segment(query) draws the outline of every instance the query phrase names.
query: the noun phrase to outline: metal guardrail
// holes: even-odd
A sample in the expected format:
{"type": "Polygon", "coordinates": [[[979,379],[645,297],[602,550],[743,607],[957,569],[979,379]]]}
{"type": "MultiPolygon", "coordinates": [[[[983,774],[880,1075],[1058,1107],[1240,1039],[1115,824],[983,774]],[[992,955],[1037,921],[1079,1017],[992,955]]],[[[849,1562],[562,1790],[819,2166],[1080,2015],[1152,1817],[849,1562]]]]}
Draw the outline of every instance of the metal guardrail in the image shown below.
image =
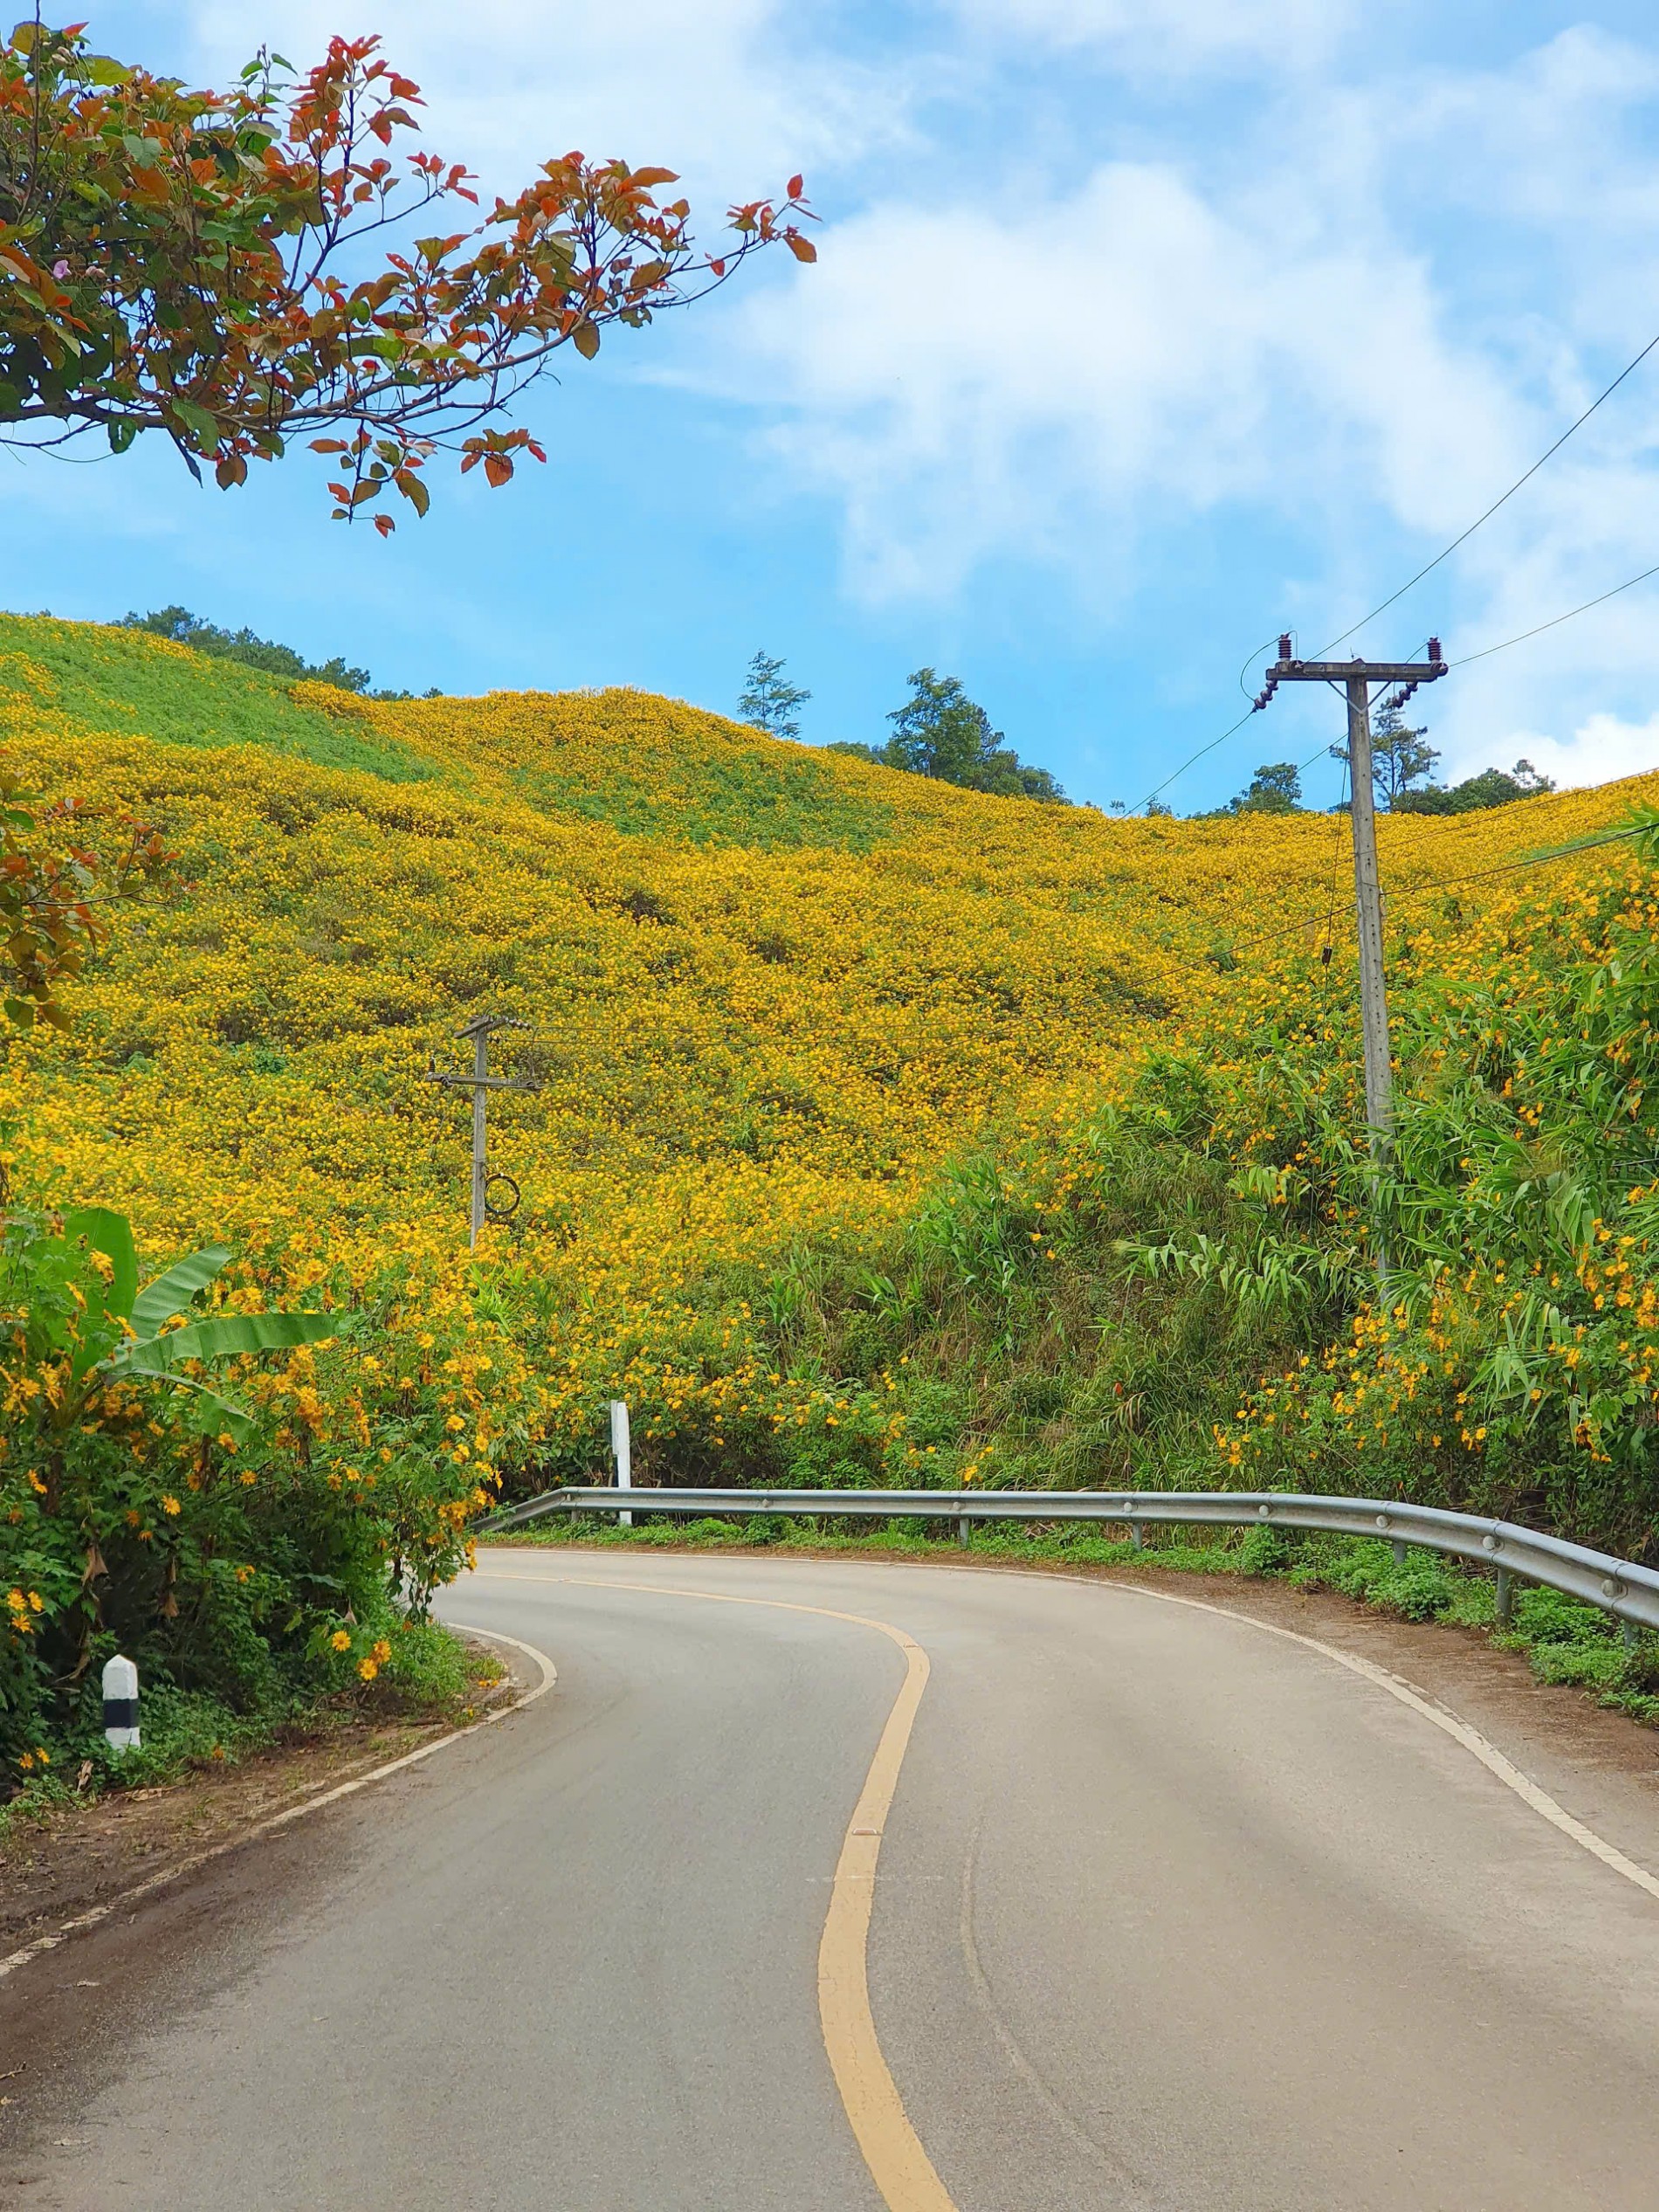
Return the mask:
{"type": "Polygon", "coordinates": [[[692,1517],[774,1515],[878,1519],[925,1517],[955,1522],[967,1540],[974,1525],[996,1521],[1082,1521],[1128,1526],[1137,1544],[1146,1524],[1263,1526],[1378,1538],[1393,1543],[1397,1559],[1412,1545],[1496,1570],[1499,1620],[1509,1619],[1515,1578],[1552,1588],[1614,1615],[1630,1637],[1639,1628],[1659,1629],[1659,1571],[1512,1524],[1398,1501],[1291,1493],[869,1490],[836,1491],[608,1487],[563,1488],[489,1517],[478,1532],[493,1534],[551,1513],[629,1512],[692,1517]]]}

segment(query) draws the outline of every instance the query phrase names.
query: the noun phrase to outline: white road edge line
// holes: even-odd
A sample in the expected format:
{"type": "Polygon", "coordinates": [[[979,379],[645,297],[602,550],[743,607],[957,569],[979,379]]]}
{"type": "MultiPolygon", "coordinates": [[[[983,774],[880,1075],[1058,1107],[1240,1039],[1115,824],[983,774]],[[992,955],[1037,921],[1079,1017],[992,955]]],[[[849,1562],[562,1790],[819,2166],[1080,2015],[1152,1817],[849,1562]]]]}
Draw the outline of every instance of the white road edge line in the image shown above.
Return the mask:
{"type": "Polygon", "coordinates": [[[558,1678],[553,1659],[536,1647],[499,1631],[451,1621],[444,1625],[512,1648],[535,1663],[540,1673],[536,1684],[514,1700],[413,1751],[284,1809],[233,1836],[169,1866],[114,1898],[76,1917],[0,1960],[0,1981],[75,1936],[130,1908],[159,1890],[284,1826],[425,1760],[452,1745],[527,1707],[553,1689],[558,1678]]]}
{"type": "Polygon", "coordinates": [[[1435,1702],[1408,1681],[1372,1661],[1342,1650],[1308,1636],[1216,1603],[1145,1588],[1126,1579],[1058,1575],[1031,1569],[1015,1569],[1034,1579],[1111,1587],[1139,1596],[1221,1616],[1300,1645],[1337,1663],[1389,1694],[1458,1743],[1544,1820],[1612,1870],[1659,1901],[1659,1879],[1574,1816],[1470,1724],[1435,1702]]]}
{"type": "MultiPolygon", "coordinates": [[[[866,1562],[892,1568],[919,1565],[933,1571],[977,1574],[1009,1574],[1077,1587],[1108,1588],[1228,1618],[1318,1653],[1381,1689],[1461,1745],[1504,1785],[1566,1838],[1659,1902],[1659,1878],[1579,1820],[1469,1722],[1439,1705],[1409,1682],[1373,1662],[1341,1650],[1315,1638],[1220,1604],[1147,1588],[1126,1577],[1064,1575],[1033,1568],[988,1568],[959,1561],[935,1562],[887,1558],[866,1562]]],[[[836,1563],[834,1554],[822,1563],[836,1563]]]]}

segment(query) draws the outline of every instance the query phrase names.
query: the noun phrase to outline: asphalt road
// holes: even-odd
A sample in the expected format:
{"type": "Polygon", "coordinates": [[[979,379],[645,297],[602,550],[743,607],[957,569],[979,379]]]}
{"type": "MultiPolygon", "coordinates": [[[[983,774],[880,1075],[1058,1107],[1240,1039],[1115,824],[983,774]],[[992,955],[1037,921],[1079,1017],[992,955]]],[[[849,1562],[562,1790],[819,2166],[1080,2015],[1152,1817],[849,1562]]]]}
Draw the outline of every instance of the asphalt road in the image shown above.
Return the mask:
{"type": "MultiPolygon", "coordinates": [[[[0,1987],[0,2201],[21,2212],[1556,2212],[1659,2206],[1659,1900],[1585,1848],[1419,1712],[1334,1659],[1253,1624],[1122,1586],[852,1562],[499,1551],[447,1599],[449,1615],[537,1644],[557,1662],[558,1688],[521,1713],[244,1852],[123,1923],[67,1944],[0,1987]],[[820,1948],[843,1842],[912,1661],[891,1637],[843,1614],[905,1630],[932,1662],[886,1821],[868,1942],[868,1991],[879,2053],[850,2078],[855,2102],[885,2067],[940,2195],[884,2196],[863,2158],[820,2022],[820,1948]]],[[[1618,1837],[1631,1859],[1659,1871],[1659,1817],[1618,1837]]]]}

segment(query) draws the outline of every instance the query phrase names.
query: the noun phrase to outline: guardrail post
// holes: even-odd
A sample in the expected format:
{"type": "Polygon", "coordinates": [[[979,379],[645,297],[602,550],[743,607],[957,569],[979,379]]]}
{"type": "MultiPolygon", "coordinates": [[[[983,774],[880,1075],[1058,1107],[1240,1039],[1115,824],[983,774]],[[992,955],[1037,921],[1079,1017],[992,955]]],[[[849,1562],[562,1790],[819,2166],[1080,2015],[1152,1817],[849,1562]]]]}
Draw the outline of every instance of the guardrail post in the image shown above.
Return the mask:
{"type": "Polygon", "coordinates": [[[961,1547],[967,1548],[971,1547],[972,1534],[974,1522],[964,1515],[959,1520],[959,1542],[961,1547]]]}
{"type": "Polygon", "coordinates": [[[1640,1638],[1639,1624],[1628,1619],[1621,1620],[1621,1641],[1626,1653],[1634,1653],[1637,1648],[1640,1638]]]}
{"type": "Polygon", "coordinates": [[[1139,1520],[1132,1520],[1129,1524],[1132,1546],[1138,1553],[1144,1548],[1143,1529],[1139,1520]]]}
{"type": "Polygon", "coordinates": [[[1403,1566],[1407,1561],[1408,1554],[1408,1545],[1404,1540],[1395,1538],[1392,1542],[1391,1548],[1394,1563],[1398,1566],[1403,1566]]]}
{"type": "MultiPolygon", "coordinates": [[[[616,1486],[622,1489],[631,1488],[631,1456],[629,1409],[626,1401],[609,1401],[611,1445],[616,1464],[616,1486]]],[[[617,1526],[631,1528],[634,1523],[632,1512],[623,1511],[618,1513],[617,1526]]]]}
{"type": "Polygon", "coordinates": [[[1513,1603],[1512,1576],[1509,1568],[1500,1566],[1496,1570],[1496,1616],[1499,1625],[1509,1626],[1512,1619],[1513,1603]]]}

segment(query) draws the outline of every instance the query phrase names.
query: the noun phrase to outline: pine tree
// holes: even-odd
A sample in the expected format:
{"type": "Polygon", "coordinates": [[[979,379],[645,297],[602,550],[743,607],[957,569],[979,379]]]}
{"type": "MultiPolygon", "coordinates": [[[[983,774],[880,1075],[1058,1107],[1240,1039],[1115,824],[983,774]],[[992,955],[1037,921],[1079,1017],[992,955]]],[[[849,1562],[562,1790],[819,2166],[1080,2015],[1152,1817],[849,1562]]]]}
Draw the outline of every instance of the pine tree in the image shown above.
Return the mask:
{"type": "Polygon", "coordinates": [[[739,702],[739,714],[745,722],[778,739],[798,740],[801,725],[796,711],[813,696],[809,690],[792,686],[783,676],[785,663],[758,650],[748,665],[747,686],[739,702]]]}

